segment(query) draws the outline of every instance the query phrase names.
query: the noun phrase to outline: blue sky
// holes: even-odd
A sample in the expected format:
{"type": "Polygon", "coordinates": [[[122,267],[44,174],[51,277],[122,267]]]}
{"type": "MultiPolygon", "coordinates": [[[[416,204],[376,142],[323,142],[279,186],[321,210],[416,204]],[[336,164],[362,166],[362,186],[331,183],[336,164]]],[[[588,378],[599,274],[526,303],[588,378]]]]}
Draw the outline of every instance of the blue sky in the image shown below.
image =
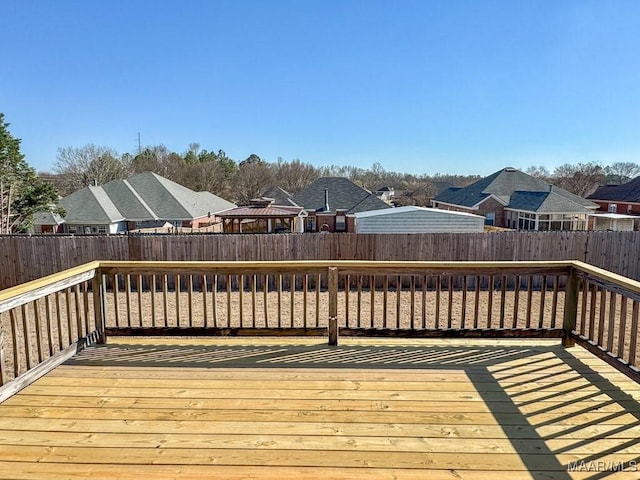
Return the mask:
{"type": "Polygon", "coordinates": [[[120,153],[136,152],[138,131],[144,145],[162,144],[181,153],[194,141],[209,150],[222,149],[239,161],[254,153],[269,161],[298,159],[317,165],[351,165],[367,168],[377,162],[390,171],[417,173],[489,174],[505,166],[544,165],[550,170],[563,163],[640,161],[640,2],[635,0],[438,1],[420,0],[189,0],[173,1],[151,0],[4,0],[0,7],[4,41],[0,71],[0,108],[29,163],[41,171],[51,170],[59,147],[80,147],[89,143],[113,147],[120,153]]]}

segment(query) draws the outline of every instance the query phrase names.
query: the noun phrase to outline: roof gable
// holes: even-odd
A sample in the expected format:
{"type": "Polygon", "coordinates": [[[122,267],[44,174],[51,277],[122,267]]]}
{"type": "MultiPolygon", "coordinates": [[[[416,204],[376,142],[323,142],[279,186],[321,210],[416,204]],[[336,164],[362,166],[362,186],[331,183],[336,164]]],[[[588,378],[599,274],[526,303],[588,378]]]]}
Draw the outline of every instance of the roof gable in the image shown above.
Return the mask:
{"type": "Polygon", "coordinates": [[[126,219],[130,221],[140,221],[157,218],[155,214],[130,184],[125,180],[113,180],[102,187],[109,197],[114,203],[126,219]]]}
{"type": "Polygon", "coordinates": [[[37,212],[34,214],[33,223],[35,225],[58,225],[64,222],[64,219],[57,213],[49,211],[45,211],[41,212],[37,212]]]}
{"type": "Polygon", "coordinates": [[[65,218],[65,223],[88,224],[109,224],[124,220],[124,216],[112,201],[102,187],[96,186],[89,186],[75,192],[60,200],[60,204],[64,209],[66,213],[65,218]]]}
{"type": "Polygon", "coordinates": [[[543,192],[517,191],[512,194],[508,208],[518,210],[542,213],[591,213],[592,210],[577,202],[572,199],[560,194],[554,190],[543,192]]]}
{"type": "Polygon", "coordinates": [[[209,192],[196,192],[152,172],[146,172],[131,177],[127,181],[155,214],[157,218],[165,220],[185,220],[202,217],[235,207],[235,205],[209,192]]]}
{"type": "Polygon", "coordinates": [[[291,195],[285,190],[280,187],[275,187],[265,192],[260,196],[274,199],[274,205],[290,205],[290,200],[291,195]]]}
{"type": "Polygon", "coordinates": [[[640,177],[637,177],[626,183],[621,185],[608,185],[599,187],[595,192],[587,197],[588,199],[597,200],[640,203],[640,177]]]}
{"type": "Polygon", "coordinates": [[[354,183],[348,179],[343,177],[321,177],[292,197],[293,202],[309,211],[322,211],[325,206],[325,189],[328,193],[329,212],[334,212],[337,210],[345,210],[350,213],[391,207],[381,200],[375,195],[354,183]]]}
{"type": "Polygon", "coordinates": [[[466,187],[450,188],[435,196],[434,201],[463,206],[469,208],[476,206],[491,195],[499,199],[510,208],[521,209],[512,204],[514,192],[534,192],[540,195],[519,196],[516,201],[520,203],[524,202],[533,205],[537,203],[541,205],[550,197],[553,204],[564,203],[567,208],[570,204],[579,207],[577,211],[581,211],[586,208],[595,208],[595,204],[572,193],[524,173],[514,168],[507,167],[466,187]],[[553,191],[554,196],[542,195],[553,191]],[[557,197],[564,197],[564,201],[557,197]]]}
{"type": "Polygon", "coordinates": [[[148,171],[134,176],[128,180],[131,185],[146,202],[159,219],[164,219],[179,220],[191,218],[190,213],[186,207],[197,203],[197,199],[189,199],[189,195],[176,188],[178,184],[148,171]]]}
{"type": "Polygon", "coordinates": [[[86,187],[63,198],[59,202],[66,212],[65,223],[108,224],[120,221],[175,220],[189,220],[205,217],[237,206],[209,192],[196,192],[151,172],[145,172],[123,180],[115,180],[99,187],[86,187]]]}

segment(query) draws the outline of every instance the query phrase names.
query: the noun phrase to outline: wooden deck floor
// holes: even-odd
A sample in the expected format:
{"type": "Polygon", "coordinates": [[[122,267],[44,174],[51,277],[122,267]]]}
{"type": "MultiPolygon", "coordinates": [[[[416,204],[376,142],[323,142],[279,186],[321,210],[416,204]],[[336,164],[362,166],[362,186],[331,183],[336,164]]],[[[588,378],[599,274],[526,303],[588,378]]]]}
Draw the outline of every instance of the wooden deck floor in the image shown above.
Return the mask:
{"type": "Polygon", "coordinates": [[[566,351],[556,342],[501,341],[485,342],[363,340],[343,341],[339,347],[327,347],[322,340],[241,339],[205,340],[116,339],[108,345],[89,348],[0,405],[0,479],[130,478],[145,479],[245,478],[262,479],[358,478],[436,479],[560,479],[639,478],[640,461],[640,386],[578,347],[566,351]]]}

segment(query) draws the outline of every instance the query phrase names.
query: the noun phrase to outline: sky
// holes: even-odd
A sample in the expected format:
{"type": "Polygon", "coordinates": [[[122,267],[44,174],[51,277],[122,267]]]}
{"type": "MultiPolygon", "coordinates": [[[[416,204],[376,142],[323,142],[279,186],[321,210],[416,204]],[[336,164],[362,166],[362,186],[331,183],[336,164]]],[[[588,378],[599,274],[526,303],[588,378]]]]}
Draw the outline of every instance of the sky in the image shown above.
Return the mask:
{"type": "Polygon", "coordinates": [[[540,165],[551,171],[560,164],[640,162],[640,0],[523,0],[519,1],[439,0],[0,0],[3,37],[0,70],[0,108],[13,136],[21,139],[21,152],[38,171],[52,171],[59,148],[94,144],[136,154],[139,134],[142,146],[162,144],[182,154],[193,142],[208,150],[222,150],[238,162],[255,153],[267,161],[298,159],[316,166],[345,165],[367,168],[378,162],[387,171],[421,174],[487,175],[506,166],[524,169],[540,165]]]}

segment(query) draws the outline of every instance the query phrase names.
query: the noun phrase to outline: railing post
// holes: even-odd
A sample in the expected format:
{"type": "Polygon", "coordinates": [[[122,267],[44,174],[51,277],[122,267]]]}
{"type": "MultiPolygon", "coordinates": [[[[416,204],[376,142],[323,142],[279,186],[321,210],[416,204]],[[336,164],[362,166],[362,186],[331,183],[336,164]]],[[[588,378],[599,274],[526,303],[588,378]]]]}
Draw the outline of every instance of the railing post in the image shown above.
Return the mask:
{"type": "MultiPolygon", "coordinates": [[[[0,327],[0,387],[6,383],[5,364],[6,365],[6,353],[5,344],[4,329],[0,327]]],[[[1,318],[1,313],[0,316],[1,318]]]]}
{"type": "Polygon", "coordinates": [[[92,284],[95,329],[96,329],[98,336],[98,343],[106,344],[106,331],[105,312],[106,308],[105,303],[105,297],[103,275],[99,267],[98,268],[93,279],[92,284]]]}
{"type": "Polygon", "coordinates": [[[338,285],[338,271],[337,267],[329,267],[328,272],[328,293],[329,297],[328,302],[329,311],[328,340],[329,345],[334,346],[338,345],[337,305],[338,285]]]}
{"type": "Polygon", "coordinates": [[[566,286],[565,293],[563,323],[563,330],[562,345],[565,347],[573,347],[575,344],[575,340],[572,335],[572,331],[576,330],[578,306],[578,292],[579,280],[573,267],[571,267],[566,286]]]}

